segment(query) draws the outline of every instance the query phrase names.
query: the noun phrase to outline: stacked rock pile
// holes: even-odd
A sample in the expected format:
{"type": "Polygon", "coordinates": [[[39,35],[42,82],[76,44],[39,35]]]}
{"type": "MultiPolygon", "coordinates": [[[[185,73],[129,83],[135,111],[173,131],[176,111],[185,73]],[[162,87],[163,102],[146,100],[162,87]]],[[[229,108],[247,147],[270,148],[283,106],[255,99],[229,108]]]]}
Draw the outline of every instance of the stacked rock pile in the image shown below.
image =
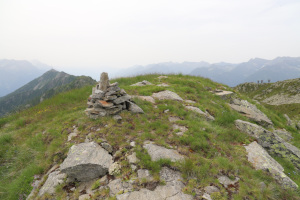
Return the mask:
{"type": "Polygon", "coordinates": [[[120,89],[117,82],[110,84],[109,82],[108,73],[103,72],[100,77],[100,81],[92,90],[92,95],[89,96],[87,104],[88,104],[88,108],[85,111],[87,115],[91,118],[95,119],[99,117],[107,116],[112,115],[116,115],[123,110],[128,110],[134,113],[144,113],[143,110],[132,101],[131,96],[126,93],[124,89],[120,89]]]}

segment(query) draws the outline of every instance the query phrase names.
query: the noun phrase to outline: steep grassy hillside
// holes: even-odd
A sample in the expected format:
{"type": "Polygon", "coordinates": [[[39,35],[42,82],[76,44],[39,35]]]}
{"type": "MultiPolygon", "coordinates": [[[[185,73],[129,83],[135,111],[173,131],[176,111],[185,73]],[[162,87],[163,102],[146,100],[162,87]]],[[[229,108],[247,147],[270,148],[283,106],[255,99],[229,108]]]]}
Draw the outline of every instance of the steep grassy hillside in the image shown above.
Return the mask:
{"type": "Polygon", "coordinates": [[[288,114],[292,118],[300,119],[300,78],[296,79],[293,79],[271,83],[258,84],[254,83],[246,83],[238,85],[235,89],[253,99],[260,101],[262,104],[271,109],[276,110],[282,113],[288,114]]]}
{"type": "MultiPolygon", "coordinates": [[[[219,194],[212,199],[299,199],[299,191],[292,191],[282,188],[267,172],[254,169],[247,159],[246,152],[243,145],[248,144],[255,139],[237,130],[234,124],[235,119],[249,120],[229,107],[226,101],[209,91],[216,89],[223,89],[227,87],[203,78],[179,75],[170,75],[165,79],[159,80],[157,75],[146,75],[129,78],[119,78],[110,82],[116,82],[131,95],[149,95],[167,88],[155,86],[163,82],[169,84],[168,90],[175,92],[184,99],[196,101],[195,106],[215,117],[216,121],[207,121],[200,115],[185,109],[182,102],[167,100],[156,100],[155,105],[139,99],[135,99],[136,104],[144,110],[146,114],[134,114],[127,112],[121,112],[122,123],[118,123],[109,116],[94,120],[87,117],[84,112],[88,96],[91,94],[92,86],[82,88],[59,94],[42,102],[41,104],[5,118],[0,118],[0,199],[24,199],[30,192],[32,188],[31,184],[35,175],[45,174],[54,164],[60,164],[64,160],[69,149],[73,144],[84,142],[88,135],[94,142],[101,142],[101,138],[106,139],[113,147],[114,151],[119,150],[125,154],[128,150],[130,141],[135,141],[137,146],[136,154],[139,159],[138,168],[147,168],[156,178],[162,166],[169,166],[182,172],[185,185],[184,192],[195,195],[197,191],[208,185],[214,185],[222,188],[219,194]],[[181,154],[186,156],[185,161],[181,163],[164,160],[153,162],[148,154],[141,146],[145,140],[151,140],[164,147],[176,147],[181,154]],[[216,179],[220,173],[232,178],[239,177],[240,181],[234,192],[227,192],[216,179]],[[172,124],[168,119],[171,115],[183,119],[175,123],[187,127],[188,131],[180,137],[175,134],[178,130],[173,130],[172,124]],[[129,85],[146,79],[156,85],[133,87],[129,85]],[[72,132],[74,126],[78,127],[79,134],[71,141],[67,142],[68,134],[72,132]],[[260,188],[263,181],[266,185],[265,189],[260,188]]],[[[300,148],[300,137],[296,130],[286,126],[286,119],[281,115],[260,105],[256,105],[273,121],[275,128],[284,128],[290,131],[294,137],[291,143],[300,148]]],[[[299,185],[300,181],[299,173],[290,162],[281,158],[275,158],[285,167],[285,173],[299,185]]],[[[127,161],[120,158],[122,166],[119,176],[122,180],[126,180],[135,174],[130,173],[130,167],[127,161]]],[[[56,199],[66,199],[65,193],[66,187],[58,187],[56,199]]],[[[75,191],[70,199],[76,199],[79,194],[75,191]]],[[[104,197],[108,197],[105,192],[104,197]]],[[[248,98],[240,96],[244,99],[248,98]]]]}
{"type": "Polygon", "coordinates": [[[54,70],[50,70],[38,78],[35,79],[30,82],[17,90],[1,98],[0,99],[0,117],[7,113],[20,110],[26,106],[30,106],[35,105],[39,103],[45,99],[49,98],[58,93],[72,89],[82,87],[82,86],[95,84],[95,82],[92,78],[83,76],[78,77],[64,73],[65,72],[59,72],[54,70]]]}

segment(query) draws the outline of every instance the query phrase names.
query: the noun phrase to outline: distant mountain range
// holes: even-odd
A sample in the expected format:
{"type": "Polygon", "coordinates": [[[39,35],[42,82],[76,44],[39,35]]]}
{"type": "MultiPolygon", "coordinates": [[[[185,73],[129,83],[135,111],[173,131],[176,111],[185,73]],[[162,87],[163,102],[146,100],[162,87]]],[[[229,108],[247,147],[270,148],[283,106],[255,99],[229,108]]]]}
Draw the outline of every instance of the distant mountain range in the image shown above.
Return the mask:
{"type": "Polygon", "coordinates": [[[96,81],[89,77],[85,76],[76,76],[70,75],[64,72],[59,72],[52,69],[41,76],[33,80],[22,87],[11,93],[5,96],[0,98],[0,116],[2,116],[9,112],[15,111],[27,107],[32,106],[37,104],[45,99],[49,98],[58,93],[66,91],[71,89],[78,88],[82,87],[86,85],[91,85],[96,83],[96,81]]]}
{"type": "Polygon", "coordinates": [[[300,78],[300,57],[279,57],[272,60],[269,60],[257,58],[251,59],[247,62],[239,63],[241,64],[223,63],[225,62],[220,63],[210,64],[206,62],[193,62],[173,63],[173,62],[153,64],[145,66],[137,66],[122,70],[115,76],[130,76],[146,74],[153,73],[168,74],[172,73],[176,74],[177,73],[188,74],[194,76],[200,76],[212,79],[214,81],[222,83],[233,87],[239,84],[246,82],[255,82],[263,80],[265,83],[269,80],[272,82],[280,81],[289,79],[300,78]]]}
{"type": "Polygon", "coordinates": [[[30,62],[25,60],[12,60],[2,59],[4,60],[0,60],[0,97],[8,94],[12,92],[21,87],[27,83],[40,76],[48,70],[52,68],[51,67],[45,64],[35,61],[30,62]]]}

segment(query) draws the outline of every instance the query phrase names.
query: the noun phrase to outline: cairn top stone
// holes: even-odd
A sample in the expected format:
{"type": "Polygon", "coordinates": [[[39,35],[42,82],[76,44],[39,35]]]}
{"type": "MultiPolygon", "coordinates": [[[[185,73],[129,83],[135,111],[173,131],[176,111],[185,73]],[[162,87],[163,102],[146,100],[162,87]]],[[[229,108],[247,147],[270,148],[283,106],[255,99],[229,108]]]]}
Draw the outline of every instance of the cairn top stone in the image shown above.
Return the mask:
{"type": "Polygon", "coordinates": [[[103,91],[106,91],[109,85],[109,80],[108,73],[104,72],[103,72],[100,77],[99,86],[98,90],[99,89],[103,91]]]}

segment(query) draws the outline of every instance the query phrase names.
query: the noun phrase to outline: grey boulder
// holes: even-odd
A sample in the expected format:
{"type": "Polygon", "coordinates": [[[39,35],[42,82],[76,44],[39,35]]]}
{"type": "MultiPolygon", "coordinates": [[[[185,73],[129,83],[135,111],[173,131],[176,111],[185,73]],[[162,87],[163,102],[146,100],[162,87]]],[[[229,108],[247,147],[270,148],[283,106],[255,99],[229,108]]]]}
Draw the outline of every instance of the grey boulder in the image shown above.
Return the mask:
{"type": "Polygon", "coordinates": [[[152,161],[156,161],[160,159],[169,159],[173,162],[177,161],[181,161],[185,158],[183,156],[179,154],[176,150],[172,149],[168,149],[154,144],[154,143],[149,141],[145,141],[143,147],[147,150],[149,155],[150,155],[152,161]]]}
{"type": "Polygon", "coordinates": [[[73,180],[84,181],[88,181],[92,179],[100,177],[104,175],[108,172],[108,169],[113,162],[112,157],[108,152],[95,142],[88,143],[83,143],[72,146],[69,151],[67,158],[63,162],[60,167],[62,172],[67,174],[69,179],[73,180]]]}
{"type": "Polygon", "coordinates": [[[40,196],[42,196],[46,194],[54,195],[55,194],[55,190],[57,186],[63,183],[66,176],[66,174],[62,173],[58,170],[54,171],[49,174],[47,179],[43,186],[41,188],[38,194],[40,196]]]}
{"type": "Polygon", "coordinates": [[[262,112],[254,105],[245,100],[234,99],[229,105],[233,110],[235,110],[240,113],[252,120],[253,120],[263,126],[270,127],[268,126],[273,126],[273,124],[271,120],[262,112]]]}

